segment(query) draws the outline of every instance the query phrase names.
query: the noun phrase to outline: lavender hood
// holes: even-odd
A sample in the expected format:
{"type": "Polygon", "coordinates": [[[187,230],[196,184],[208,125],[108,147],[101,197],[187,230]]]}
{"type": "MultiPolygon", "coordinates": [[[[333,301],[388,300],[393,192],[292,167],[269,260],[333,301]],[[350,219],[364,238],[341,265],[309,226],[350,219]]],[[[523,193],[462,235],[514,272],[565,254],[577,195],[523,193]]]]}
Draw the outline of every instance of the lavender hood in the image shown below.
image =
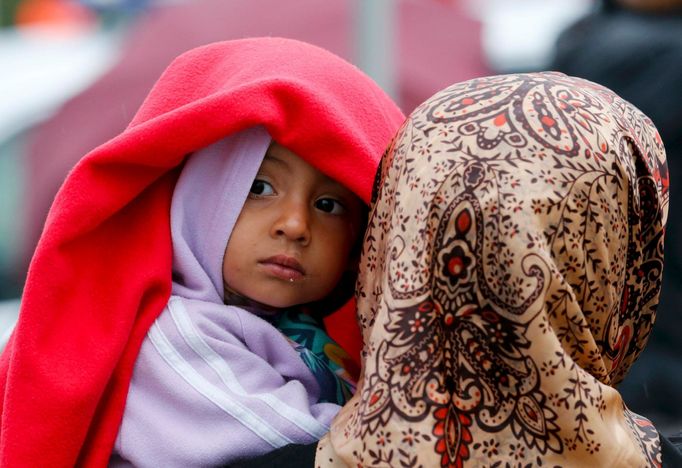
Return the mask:
{"type": "Polygon", "coordinates": [[[227,242],[270,141],[268,133],[260,126],[230,136],[196,153],[189,158],[175,188],[171,210],[171,228],[173,248],[173,288],[169,303],[151,328],[142,346],[132,378],[122,422],[111,461],[112,465],[183,467],[214,465],[264,453],[286,444],[313,442],[325,434],[339,406],[328,403],[317,403],[319,387],[315,378],[284,335],[270,324],[253,313],[240,308],[223,304],[222,261],[227,242]]]}

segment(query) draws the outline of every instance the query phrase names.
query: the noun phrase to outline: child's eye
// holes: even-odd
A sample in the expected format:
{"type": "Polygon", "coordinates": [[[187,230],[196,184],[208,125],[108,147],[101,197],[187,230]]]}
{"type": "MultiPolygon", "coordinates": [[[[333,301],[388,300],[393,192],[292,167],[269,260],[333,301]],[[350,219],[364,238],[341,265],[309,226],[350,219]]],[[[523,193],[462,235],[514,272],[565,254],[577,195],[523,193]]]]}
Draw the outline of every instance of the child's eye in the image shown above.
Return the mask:
{"type": "Polygon", "coordinates": [[[255,179],[250,189],[250,194],[255,195],[262,196],[266,196],[274,194],[274,190],[273,186],[269,183],[263,180],[255,179]]]}
{"type": "Polygon", "coordinates": [[[345,213],[345,207],[338,201],[334,199],[330,198],[320,198],[315,203],[315,207],[320,210],[324,212],[337,215],[345,213]]]}

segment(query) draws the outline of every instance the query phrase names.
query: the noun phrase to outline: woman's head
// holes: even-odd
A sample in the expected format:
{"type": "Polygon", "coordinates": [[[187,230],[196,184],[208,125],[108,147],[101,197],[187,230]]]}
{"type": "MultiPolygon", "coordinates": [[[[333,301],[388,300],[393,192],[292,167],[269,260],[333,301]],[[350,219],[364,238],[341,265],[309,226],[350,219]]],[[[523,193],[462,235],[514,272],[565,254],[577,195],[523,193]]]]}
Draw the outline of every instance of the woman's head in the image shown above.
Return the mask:
{"type": "Polygon", "coordinates": [[[351,254],[363,224],[363,202],[347,188],[323,174],[285,147],[274,142],[268,148],[228,242],[223,261],[223,279],[226,289],[263,305],[281,308],[320,301],[334,290],[345,272],[355,270],[357,261],[351,254]]]}
{"type": "MultiPolygon", "coordinates": [[[[378,301],[377,290],[397,304],[413,301],[432,301],[447,318],[486,321],[486,310],[515,326],[536,328],[539,335],[551,336],[580,366],[607,384],[617,383],[644,345],[654,317],[661,280],[663,228],[667,211],[667,173],[664,150],[654,126],[637,109],[600,86],[556,73],[493,77],[474,80],[445,89],[420,106],[405,123],[384,161],[365,251],[362,292],[378,301]]],[[[383,307],[373,303],[361,309],[366,313],[383,307]]]]}
{"type": "Polygon", "coordinates": [[[657,451],[654,429],[644,420],[628,412],[613,385],[620,380],[643,347],[652,324],[661,282],[664,225],[668,206],[667,172],[663,147],[651,122],[630,104],[596,84],[558,74],[544,73],[490,77],[456,84],[434,95],[410,115],[383,159],[377,178],[358,279],[358,312],[365,340],[364,377],[353,401],[342,409],[331,437],[349,465],[372,457],[381,434],[404,432],[408,420],[411,434],[430,434],[428,439],[415,436],[410,441],[419,463],[426,466],[500,463],[511,460],[536,465],[602,465],[618,460],[625,466],[652,465],[657,451]]]}

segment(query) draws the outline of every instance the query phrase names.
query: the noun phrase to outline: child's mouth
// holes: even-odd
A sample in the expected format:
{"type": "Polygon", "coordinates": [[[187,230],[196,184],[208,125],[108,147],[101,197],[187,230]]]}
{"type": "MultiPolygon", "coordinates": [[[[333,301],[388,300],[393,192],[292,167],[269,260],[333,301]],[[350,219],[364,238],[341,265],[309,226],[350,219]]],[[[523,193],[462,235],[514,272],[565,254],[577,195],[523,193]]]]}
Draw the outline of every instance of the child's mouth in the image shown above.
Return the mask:
{"type": "Polygon", "coordinates": [[[267,272],[274,276],[287,281],[294,281],[303,278],[305,275],[305,270],[297,260],[292,257],[284,255],[277,255],[260,261],[258,263],[265,268],[267,272]]]}

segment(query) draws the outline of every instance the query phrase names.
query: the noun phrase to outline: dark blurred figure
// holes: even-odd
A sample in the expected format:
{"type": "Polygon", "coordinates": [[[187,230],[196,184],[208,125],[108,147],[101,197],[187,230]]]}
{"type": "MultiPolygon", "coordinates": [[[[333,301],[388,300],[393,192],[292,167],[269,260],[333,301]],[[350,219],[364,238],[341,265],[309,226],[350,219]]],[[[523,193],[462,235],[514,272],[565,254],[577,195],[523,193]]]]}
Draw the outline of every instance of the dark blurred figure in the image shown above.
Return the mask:
{"type": "Polygon", "coordinates": [[[557,42],[556,56],[551,68],[571,75],[583,77],[609,87],[635,105],[652,118],[660,133],[666,148],[671,181],[671,202],[666,236],[664,282],[657,320],[648,347],[630,372],[630,376],[619,388],[627,404],[635,411],[652,419],[663,433],[673,433],[682,430],[682,216],[677,212],[682,195],[682,0],[615,0],[602,2],[600,8],[562,33],[557,42]]]}

